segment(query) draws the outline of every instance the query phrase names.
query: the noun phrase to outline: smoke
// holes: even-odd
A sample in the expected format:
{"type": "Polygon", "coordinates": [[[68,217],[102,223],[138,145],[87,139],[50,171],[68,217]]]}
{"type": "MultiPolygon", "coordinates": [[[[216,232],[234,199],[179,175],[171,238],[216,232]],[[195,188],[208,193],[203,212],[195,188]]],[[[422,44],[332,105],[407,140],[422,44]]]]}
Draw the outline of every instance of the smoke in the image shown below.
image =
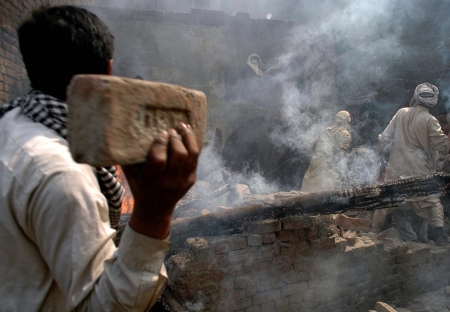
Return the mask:
{"type": "MultiPolygon", "coordinates": [[[[244,35],[234,42],[214,29],[211,34],[189,24],[181,31],[172,26],[157,27],[155,22],[138,19],[135,31],[131,33],[126,23],[105,13],[100,16],[112,29],[118,41],[117,49],[116,72],[130,76],[140,75],[145,79],[169,82],[210,92],[219,103],[210,110],[213,122],[224,128],[224,146],[234,132],[239,131],[235,144],[229,144],[226,158],[221,152],[205,153],[200,161],[215,165],[211,172],[227,172],[231,158],[242,164],[230,171],[234,181],[246,184],[254,183],[259,192],[271,192],[280,187],[279,175],[289,175],[292,188],[299,189],[311,155],[310,145],[323,129],[332,125],[336,112],[346,109],[352,114],[352,143],[348,151],[358,147],[373,148],[377,138],[397,110],[406,105],[416,84],[427,81],[438,85],[441,91],[441,101],[446,102],[446,112],[450,109],[449,73],[438,69],[449,61],[447,34],[450,27],[450,19],[445,16],[447,0],[434,0],[425,5],[417,0],[371,1],[347,0],[314,2],[293,0],[274,1],[263,0],[248,1],[210,1],[210,9],[223,10],[232,15],[241,12],[248,12],[252,18],[261,18],[259,33],[267,33],[255,39],[254,32],[245,36],[249,23],[237,23],[233,32],[244,35]],[[255,69],[246,64],[247,59],[236,58],[243,49],[260,57],[262,76],[255,73],[255,69]],[[293,20],[298,22],[273,33],[264,23],[278,27],[275,20],[293,20]],[[268,127],[242,128],[252,118],[268,127]],[[235,67],[220,72],[221,66],[228,66],[235,57],[235,67]],[[221,36],[225,44],[215,45],[214,35],[221,36]],[[248,149],[250,153],[243,155],[242,149],[248,149]],[[262,38],[270,43],[260,45],[262,38]],[[228,50],[227,45],[238,45],[228,50]]],[[[197,2],[171,0],[166,2],[156,1],[157,7],[148,9],[188,12],[197,2]]],[[[373,181],[368,172],[377,171],[377,167],[370,165],[366,169],[351,173],[355,181],[373,181]]],[[[135,9],[137,1],[115,1],[106,6],[135,9]]],[[[347,168],[360,167],[363,163],[351,162],[358,158],[352,157],[347,161],[347,168]]]]}

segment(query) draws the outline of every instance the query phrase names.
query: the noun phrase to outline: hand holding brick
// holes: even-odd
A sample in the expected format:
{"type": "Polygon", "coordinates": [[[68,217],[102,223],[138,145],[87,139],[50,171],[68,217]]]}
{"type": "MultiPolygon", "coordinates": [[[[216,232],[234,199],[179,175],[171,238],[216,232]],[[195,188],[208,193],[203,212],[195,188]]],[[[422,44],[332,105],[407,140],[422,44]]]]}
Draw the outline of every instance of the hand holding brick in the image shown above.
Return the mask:
{"type": "Polygon", "coordinates": [[[117,164],[125,165],[145,162],[148,151],[159,131],[174,128],[181,122],[191,125],[199,147],[202,148],[206,126],[206,117],[207,105],[204,93],[174,85],[112,76],[96,75],[77,75],[72,79],[67,92],[67,102],[69,106],[68,137],[70,150],[75,161],[90,164],[94,166],[107,166],[117,164]]]}

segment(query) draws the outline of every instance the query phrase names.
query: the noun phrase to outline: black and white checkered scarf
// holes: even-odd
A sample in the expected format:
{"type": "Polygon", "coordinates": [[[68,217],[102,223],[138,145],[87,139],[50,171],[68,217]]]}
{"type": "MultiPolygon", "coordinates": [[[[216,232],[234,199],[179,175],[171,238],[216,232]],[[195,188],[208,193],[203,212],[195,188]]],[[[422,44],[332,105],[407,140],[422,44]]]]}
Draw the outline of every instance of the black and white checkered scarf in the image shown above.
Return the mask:
{"type": "MultiPolygon", "coordinates": [[[[67,113],[68,111],[67,104],[51,96],[45,94],[37,90],[31,90],[26,96],[17,98],[11,102],[5,103],[0,106],[0,118],[9,111],[17,107],[20,107],[24,115],[36,122],[40,123],[49,128],[55,131],[66,140],[67,134],[67,113]]],[[[112,228],[117,229],[119,225],[121,210],[122,200],[124,193],[124,189],[118,180],[115,166],[109,167],[99,167],[95,168],[101,191],[108,201],[110,223],[112,228]]]]}

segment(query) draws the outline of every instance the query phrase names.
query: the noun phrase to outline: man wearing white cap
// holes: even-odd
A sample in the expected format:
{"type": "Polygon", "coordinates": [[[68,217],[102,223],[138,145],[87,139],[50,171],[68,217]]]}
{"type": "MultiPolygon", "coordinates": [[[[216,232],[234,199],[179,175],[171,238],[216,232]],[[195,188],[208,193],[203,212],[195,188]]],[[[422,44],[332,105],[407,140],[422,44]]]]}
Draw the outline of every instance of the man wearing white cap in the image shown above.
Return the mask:
{"type": "Polygon", "coordinates": [[[301,191],[310,193],[328,191],[342,188],[342,178],[339,172],[339,161],[349,146],[351,141],[351,135],[349,129],[349,124],[351,120],[350,114],[346,111],[341,111],[335,115],[335,124],[323,130],[313,142],[312,147],[313,155],[308,169],[304,177],[302,184],[301,191]]]}
{"type": "MultiPolygon", "coordinates": [[[[437,87],[429,83],[424,83],[417,86],[409,107],[402,108],[396,113],[383,133],[378,136],[378,152],[382,151],[385,145],[392,143],[389,160],[385,175],[385,182],[433,174],[436,170],[436,162],[440,154],[444,155],[448,154],[450,148],[449,139],[443,132],[437,119],[429,113],[429,108],[437,104],[439,92],[437,87]]],[[[433,228],[437,245],[445,245],[447,239],[443,231],[444,223],[443,207],[438,198],[421,197],[414,199],[409,199],[405,205],[401,206],[399,211],[397,208],[376,210],[371,224],[374,229],[380,231],[383,226],[386,215],[396,210],[393,215],[397,227],[405,240],[415,240],[416,235],[405,221],[404,210],[411,210],[419,216],[428,220],[429,225],[433,228]]],[[[420,241],[426,241],[426,222],[421,225],[419,236],[420,241]]]]}

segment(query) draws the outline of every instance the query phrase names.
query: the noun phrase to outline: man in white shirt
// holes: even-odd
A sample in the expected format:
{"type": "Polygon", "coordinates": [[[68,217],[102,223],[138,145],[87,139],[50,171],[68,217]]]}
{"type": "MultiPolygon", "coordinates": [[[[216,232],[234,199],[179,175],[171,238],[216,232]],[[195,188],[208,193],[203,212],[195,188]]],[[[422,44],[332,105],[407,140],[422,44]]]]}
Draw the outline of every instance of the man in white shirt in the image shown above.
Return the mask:
{"type": "MultiPolygon", "coordinates": [[[[392,144],[388,164],[386,168],[385,177],[386,182],[432,174],[436,172],[436,164],[439,154],[446,156],[449,152],[450,146],[449,138],[443,132],[437,119],[429,113],[429,108],[437,104],[439,92],[437,87],[429,83],[424,83],[417,86],[409,107],[402,108],[396,113],[387,127],[379,137],[378,153],[380,153],[387,144],[392,144]]],[[[421,197],[414,199],[408,199],[406,204],[398,208],[376,210],[372,222],[372,227],[379,232],[383,227],[386,215],[392,212],[397,226],[404,240],[417,240],[416,234],[405,220],[404,210],[411,210],[419,216],[427,220],[435,233],[435,240],[438,245],[444,245],[448,242],[444,232],[444,216],[443,207],[438,198],[421,197]]],[[[427,225],[426,222],[420,225],[419,240],[427,241],[426,232],[427,225]]]]}
{"type": "Polygon", "coordinates": [[[350,124],[351,120],[350,112],[345,111],[339,111],[335,117],[335,124],[323,130],[312,143],[312,150],[313,154],[307,171],[304,176],[301,188],[301,192],[309,192],[307,193],[330,191],[342,188],[342,178],[343,178],[341,161],[345,159],[345,153],[351,142],[350,124]]]}
{"type": "Polygon", "coordinates": [[[6,311],[148,311],[165,287],[167,276],[163,261],[169,245],[168,238],[172,213],[176,203],[194,183],[199,150],[190,125],[180,124],[177,130],[162,131],[149,151],[146,163],[123,167],[135,200],[133,213],[122,237],[119,249],[114,246],[113,239],[118,221],[118,211],[123,193],[120,185],[117,181],[114,168],[94,168],[88,165],[75,163],[71,157],[65,137],[67,111],[65,89],[74,74],[112,74],[113,37],[105,25],[93,14],[83,9],[69,6],[37,9],[18,29],[20,48],[32,87],[30,94],[0,106],[0,239],[2,243],[0,247],[0,308],[6,311]]]}

